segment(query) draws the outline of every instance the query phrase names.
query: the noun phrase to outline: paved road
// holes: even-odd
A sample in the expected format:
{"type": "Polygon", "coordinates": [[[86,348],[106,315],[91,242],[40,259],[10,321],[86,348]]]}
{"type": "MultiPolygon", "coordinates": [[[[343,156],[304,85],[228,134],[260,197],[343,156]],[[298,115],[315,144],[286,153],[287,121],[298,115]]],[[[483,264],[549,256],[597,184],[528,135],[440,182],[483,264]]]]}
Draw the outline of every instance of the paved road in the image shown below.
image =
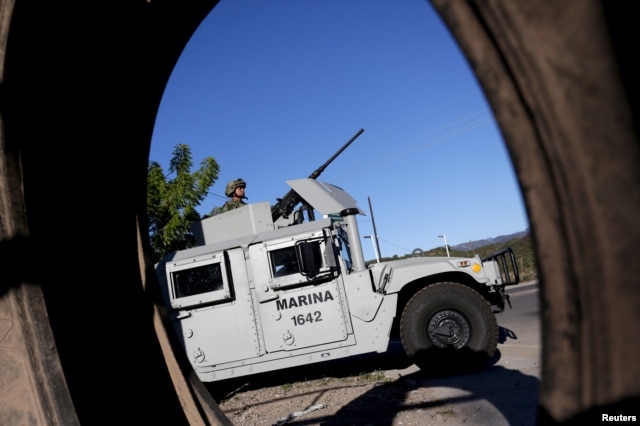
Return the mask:
{"type": "Polygon", "coordinates": [[[536,425],[537,396],[541,371],[541,337],[537,282],[519,284],[508,289],[513,307],[497,316],[500,329],[500,339],[495,364],[485,372],[454,377],[436,378],[423,376],[414,365],[401,369],[391,369],[384,371],[388,377],[404,381],[415,389],[416,393],[422,393],[425,419],[429,419],[429,424],[468,425],[536,425]],[[425,394],[428,398],[428,404],[424,404],[425,394]]]}

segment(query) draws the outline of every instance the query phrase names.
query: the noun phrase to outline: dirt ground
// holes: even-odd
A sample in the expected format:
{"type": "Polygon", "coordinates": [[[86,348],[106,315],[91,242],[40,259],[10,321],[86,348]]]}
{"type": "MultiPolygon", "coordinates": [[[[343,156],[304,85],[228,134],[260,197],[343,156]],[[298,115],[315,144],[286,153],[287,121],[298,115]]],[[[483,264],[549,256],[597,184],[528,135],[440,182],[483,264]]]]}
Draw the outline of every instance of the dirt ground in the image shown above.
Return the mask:
{"type": "Polygon", "coordinates": [[[525,357],[518,357],[516,353],[510,354],[508,361],[499,354],[493,364],[485,371],[466,375],[442,377],[428,377],[409,364],[401,350],[396,350],[389,354],[364,357],[359,359],[298,368],[283,372],[209,385],[210,391],[228,418],[237,426],[253,425],[356,425],[360,426],[393,425],[535,425],[539,368],[537,357],[527,350],[525,357]]]}
{"type": "MultiPolygon", "coordinates": [[[[392,421],[396,416],[396,412],[403,404],[412,403],[407,399],[417,388],[411,389],[411,384],[406,381],[396,381],[386,376],[383,368],[390,368],[384,357],[363,357],[358,360],[328,363],[292,369],[282,372],[225,383],[211,392],[218,401],[221,409],[235,425],[274,425],[287,424],[324,425],[359,425],[396,424],[413,425],[424,424],[424,417],[413,420],[409,417],[401,423],[392,421]]],[[[421,395],[413,394],[417,399],[421,395]]],[[[407,366],[406,363],[397,366],[407,366]]]]}

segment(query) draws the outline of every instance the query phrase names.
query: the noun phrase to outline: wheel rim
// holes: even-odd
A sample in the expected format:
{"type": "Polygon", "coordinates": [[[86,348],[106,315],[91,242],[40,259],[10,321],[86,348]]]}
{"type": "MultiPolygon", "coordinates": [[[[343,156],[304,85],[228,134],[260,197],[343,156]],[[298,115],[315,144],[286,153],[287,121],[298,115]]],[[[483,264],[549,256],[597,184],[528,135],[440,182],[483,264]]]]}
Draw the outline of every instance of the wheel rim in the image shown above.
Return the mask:
{"type": "Polygon", "coordinates": [[[456,311],[448,310],[443,310],[432,316],[427,329],[428,336],[435,346],[442,348],[446,348],[459,349],[465,346],[470,339],[471,331],[469,323],[465,317],[456,311]]]}

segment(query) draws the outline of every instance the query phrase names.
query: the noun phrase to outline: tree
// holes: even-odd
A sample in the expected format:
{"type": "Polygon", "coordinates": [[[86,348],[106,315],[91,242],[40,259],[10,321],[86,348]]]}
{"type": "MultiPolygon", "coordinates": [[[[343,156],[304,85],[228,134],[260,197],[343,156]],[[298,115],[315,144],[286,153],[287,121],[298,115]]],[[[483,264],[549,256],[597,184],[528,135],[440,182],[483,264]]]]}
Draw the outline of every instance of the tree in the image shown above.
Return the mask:
{"type": "Polygon", "coordinates": [[[154,161],[149,161],[147,176],[147,210],[149,225],[149,233],[154,264],[169,253],[195,246],[195,240],[189,228],[192,223],[201,220],[196,208],[206,197],[209,189],[218,178],[219,167],[214,157],[207,157],[203,159],[198,170],[191,173],[192,163],[191,148],[185,144],[177,144],[173,151],[168,173],[166,177],[160,164],[154,161]]]}

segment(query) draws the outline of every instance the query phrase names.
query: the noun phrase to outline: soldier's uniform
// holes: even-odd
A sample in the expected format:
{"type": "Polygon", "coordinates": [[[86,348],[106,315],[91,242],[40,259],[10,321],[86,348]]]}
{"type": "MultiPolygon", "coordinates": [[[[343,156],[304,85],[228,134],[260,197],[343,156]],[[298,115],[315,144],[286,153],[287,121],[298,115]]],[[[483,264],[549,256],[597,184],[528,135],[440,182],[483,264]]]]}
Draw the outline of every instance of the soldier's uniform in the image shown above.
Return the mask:
{"type": "Polygon", "coordinates": [[[225,204],[217,210],[218,213],[222,213],[242,206],[247,204],[244,201],[240,200],[230,200],[226,202],[225,203],[225,204]]]}

